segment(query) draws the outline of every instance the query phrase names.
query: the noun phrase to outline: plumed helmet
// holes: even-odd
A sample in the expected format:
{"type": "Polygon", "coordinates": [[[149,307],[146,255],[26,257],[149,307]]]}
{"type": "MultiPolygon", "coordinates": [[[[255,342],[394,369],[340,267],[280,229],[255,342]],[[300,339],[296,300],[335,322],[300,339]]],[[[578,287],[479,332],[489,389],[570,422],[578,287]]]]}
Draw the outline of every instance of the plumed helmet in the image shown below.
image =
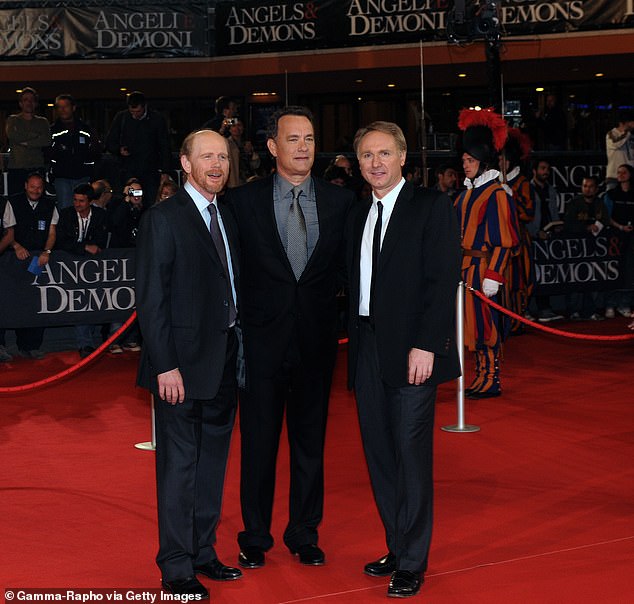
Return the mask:
{"type": "Polygon", "coordinates": [[[532,143],[530,137],[517,128],[510,128],[508,131],[508,138],[504,147],[506,159],[509,161],[511,167],[519,166],[521,161],[527,160],[532,150],[532,143]]]}
{"type": "Polygon", "coordinates": [[[485,109],[462,109],[459,115],[458,126],[463,132],[463,139],[462,144],[464,151],[478,160],[490,165],[494,165],[499,151],[502,149],[507,138],[507,125],[502,116],[494,112],[492,108],[485,109]]]}

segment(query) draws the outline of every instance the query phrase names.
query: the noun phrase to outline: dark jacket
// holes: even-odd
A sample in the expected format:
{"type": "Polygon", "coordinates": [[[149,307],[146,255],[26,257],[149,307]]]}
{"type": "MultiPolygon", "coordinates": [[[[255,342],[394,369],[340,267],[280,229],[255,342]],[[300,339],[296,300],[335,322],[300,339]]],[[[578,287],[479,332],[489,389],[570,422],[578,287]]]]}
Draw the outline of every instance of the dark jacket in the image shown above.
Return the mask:
{"type": "MultiPolygon", "coordinates": [[[[382,378],[391,387],[407,386],[408,353],[413,347],[435,353],[433,372],[427,383],[435,385],[460,376],[460,369],[455,334],[455,303],[460,275],[461,251],[456,213],[447,195],[428,189],[420,189],[406,182],[398,197],[383,240],[375,281],[375,295],[373,305],[376,339],[382,378]]],[[[353,388],[358,354],[360,254],[362,236],[371,201],[355,204],[348,221],[346,255],[349,278],[350,321],[348,355],[348,385],[353,388]]]]}
{"type": "Polygon", "coordinates": [[[37,250],[43,250],[47,240],[55,207],[54,201],[44,196],[40,199],[35,209],[32,209],[30,204],[27,199],[26,194],[24,192],[11,196],[10,200],[16,219],[16,224],[14,228],[14,240],[30,251],[37,250]]]}
{"type": "Polygon", "coordinates": [[[305,366],[320,372],[334,363],[337,346],[337,310],[336,295],[343,266],[343,238],[346,217],[354,197],[352,192],[313,177],[319,224],[319,240],[298,283],[294,275],[278,232],[274,209],[273,192],[274,178],[271,176],[228,191],[225,197],[236,217],[240,237],[242,285],[240,315],[244,339],[244,350],[247,376],[270,377],[280,370],[291,348],[305,366]]]}
{"type": "MultiPolygon", "coordinates": [[[[137,383],[158,395],[156,375],[177,368],[181,371],[187,398],[200,399],[212,399],[217,395],[223,375],[227,348],[229,308],[227,281],[222,264],[207,228],[193,201],[186,191],[181,189],[172,197],[146,211],[143,215],[137,241],[136,270],[136,298],[139,323],[144,340],[137,383]]],[[[221,214],[229,242],[233,262],[236,291],[239,291],[239,264],[235,261],[239,256],[235,224],[226,208],[221,208],[221,214]]]]}
{"type": "Polygon", "coordinates": [[[56,249],[58,249],[80,255],[86,254],[85,247],[88,243],[96,245],[101,249],[105,249],[107,244],[107,216],[106,211],[99,207],[91,206],[90,222],[81,242],[78,241],[79,235],[79,224],[76,211],[74,207],[68,207],[61,210],[56,235],[56,249]]]}
{"type": "Polygon", "coordinates": [[[98,142],[88,125],[76,118],[71,124],[67,124],[58,119],[51,126],[52,145],[48,153],[52,175],[56,178],[63,178],[76,179],[86,176],[92,176],[94,165],[99,155],[98,142]]]}
{"type": "Polygon", "coordinates": [[[120,158],[126,173],[138,176],[151,172],[166,171],[170,168],[170,154],[169,137],[166,122],[162,115],[155,111],[148,109],[145,117],[139,120],[133,118],[127,109],[116,114],[106,138],[105,145],[107,150],[115,156],[120,158]],[[128,147],[130,156],[120,156],[120,147],[128,147]]]}

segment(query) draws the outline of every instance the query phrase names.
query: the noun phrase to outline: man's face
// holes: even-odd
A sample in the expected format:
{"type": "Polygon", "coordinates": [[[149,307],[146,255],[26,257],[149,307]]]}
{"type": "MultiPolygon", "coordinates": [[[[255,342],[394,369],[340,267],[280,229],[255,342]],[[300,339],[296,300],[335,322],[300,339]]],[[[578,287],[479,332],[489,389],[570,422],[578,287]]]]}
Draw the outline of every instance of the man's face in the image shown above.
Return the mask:
{"type": "Polygon", "coordinates": [[[193,141],[190,156],[181,155],[181,164],[187,176],[187,181],[208,200],[212,201],[216,193],[220,192],[224,187],[229,175],[229,157],[226,139],[215,131],[202,131],[195,136],[193,141]]]}
{"type": "Polygon", "coordinates": [[[73,196],[73,204],[76,211],[80,216],[85,217],[89,214],[91,202],[88,196],[84,194],[78,194],[74,193],[73,196]]]}
{"type": "Polygon", "coordinates": [[[110,184],[106,181],[97,181],[92,183],[92,187],[95,193],[99,195],[98,202],[99,206],[104,207],[111,201],[112,197],[112,190],[110,184]]]}
{"type": "Polygon", "coordinates": [[[582,196],[589,202],[593,200],[596,196],[598,188],[595,179],[584,178],[582,182],[582,196]]]}
{"type": "Polygon", "coordinates": [[[25,189],[27,197],[30,201],[39,201],[44,191],[44,182],[40,177],[36,176],[32,176],[26,181],[25,185],[25,189]]]}
{"type": "Polygon", "coordinates": [[[130,114],[133,118],[138,120],[142,118],[145,112],[146,107],[143,105],[139,105],[134,107],[129,105],[128,109],[130,114]]]}
{"type": "Polygon", "coordinates": [[[56,102],[55,106],[56,112],[61,121],[71,121],[73,118],[73,114],[75,110],[75,106],[67,99],[61,99],[56,102]]]}
{"type": "Polygon", "coordinates": [[[227,106],[223,111],[223,115],[227,118],[229,118],[234,117],[237,113],[237,104],[234,102],[230,102],[227,106]]]}
{"type": "Polygon", "coordinates": [[[340,167],[344,168],[346,172],[349,176],[352,176],[352,166],[350,161],[347,157],[341,156],[339,156],[336,160],[334,165],[340,167]]]}
{"type": "Polygon", "coordinates": [[[616,174],[616,178],[619,183],[627,182],[630,181],[630,173],[626,167],[622,165],[617,168],[616,174]]]}
{"type": "Polygon", "coordinates": [[[402,168],[405,162],[405,151],[400,151],[393,136],[387,133],[378,131],[370,131],[358,142],[357,155],[362,176],[371,186],[376,197],[381,199],[393,189],[400,181],[402,177],[402,168]]]}
{"type": "Polygon", "coordinates": [[[465,176],[471,180],[476,178],[480,165],[480,161],[475,158],[469,154],[464,153],[462,157],[463,169],[465,176]]]}
{"type": "Polygon", "coordinates": [[[230,126],[229,130],[232,137],[236,139],[240,139],[241,138],[244,131],[244,127],[242,123],[243,122],[237,121],[232,125],[230,126]]]}
{"type": "Polygon", "coordinates": [[[277,170],[280,175],[290,182],[302,182],[310,173],[314,161],[315,143],[313,126],[307,116],[285,115],[279,119],[277,137],[273,139],[268,139],[267,144],[269,150],[276,159],[277,170]]]}
{"type": "Polygon", "coordinates": [[[455,187],[457,179],[456,171],[452,168],[448,168],[442,173],[438,175],[438,181],[440,189],[445,192],[449,190],[453,190],[455,187]]]}
{"type": "Polygon", "coordinates": [[[540,161],[537,166],[533,171],[535,180],[543,185],[547,182],[550,176],[550,167],[549,163],[544,161],[540,161]]]}
{"type": "Polygon", "coordinates": [[[19,105],[22,112],[26,114],[34,114],[37,107],[37,100],[34,94],[29,92],[23,94],[19,101],[19,105]]]}

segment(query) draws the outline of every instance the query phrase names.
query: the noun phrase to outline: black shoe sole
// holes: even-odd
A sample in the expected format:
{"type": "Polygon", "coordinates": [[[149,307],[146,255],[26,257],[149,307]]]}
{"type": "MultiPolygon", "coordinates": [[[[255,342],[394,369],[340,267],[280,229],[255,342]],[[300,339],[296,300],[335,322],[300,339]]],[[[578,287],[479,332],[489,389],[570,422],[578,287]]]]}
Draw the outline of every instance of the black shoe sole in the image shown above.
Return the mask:
{"type": "Polygon", "coordinates": [[[388,571],[382,572],[375,572],[369,571],[366,569],[364,569],[364,574],[374,577],[383,577],[390,576],[393,572],[396,569],[392,569],[388,571]]]}
{"type": "Polygon", "coordinates": [[[195,574],[199,574],[216,581],[222,582],[231,581],[237,580],[242,578],[242,574],[235,576],[231,577],[221,578],[214,576],[210,573],[195,568],[194,570],[195,574]]]}

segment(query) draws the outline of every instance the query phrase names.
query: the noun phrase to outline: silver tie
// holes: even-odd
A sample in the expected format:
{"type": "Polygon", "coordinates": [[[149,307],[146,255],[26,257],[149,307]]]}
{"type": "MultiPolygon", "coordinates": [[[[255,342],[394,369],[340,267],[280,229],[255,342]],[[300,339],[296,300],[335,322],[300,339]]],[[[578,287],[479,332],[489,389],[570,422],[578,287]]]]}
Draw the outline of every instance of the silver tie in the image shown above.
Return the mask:
{"type": "Polygon", "coordinates": [[[287,221],[287,255],[296,279],[298,280],[306,267],[307,261],[307,234],[305,218],[299,203],[299,197],[302,191],[299,187],[293,187],[292,191],[293,199],[290,208],[287,221]]]}

